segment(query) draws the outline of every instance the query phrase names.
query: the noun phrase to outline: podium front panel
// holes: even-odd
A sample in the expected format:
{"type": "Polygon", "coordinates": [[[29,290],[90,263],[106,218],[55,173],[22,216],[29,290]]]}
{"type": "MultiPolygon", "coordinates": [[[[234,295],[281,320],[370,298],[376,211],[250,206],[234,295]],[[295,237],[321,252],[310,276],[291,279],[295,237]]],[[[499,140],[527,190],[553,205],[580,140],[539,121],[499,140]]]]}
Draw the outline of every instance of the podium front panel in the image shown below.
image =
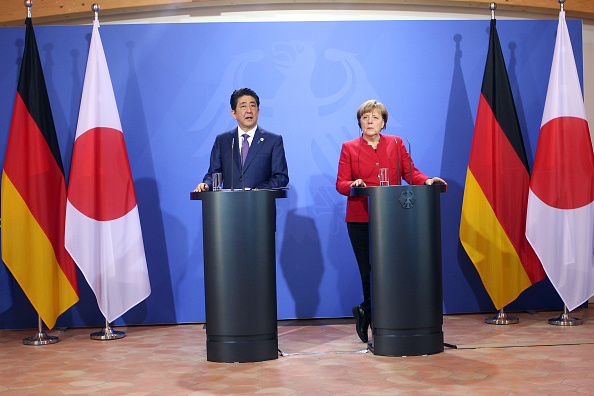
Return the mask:
{"type": "Polygon", "coordinates": [[[370,255],[372,273],[372,350],[375,354],[387,356],[412,356],[438,353],[443,351],[443,318],[442,295],[440,216],[440,194],[443,186],[426,186],[395,186],[354,188],[351,195],[369,195],[369,209],[370,255]]]}
{"type": "Polygon", "coordinates": [[[275,240],[276,216],[275,199],[285,197],[287,192],[281,190],[237,191],[225,191],[193,193],[190,198],[203,201],[203,238],[207,347],[207,360],[219,362],[254,362],[278,358],[275,240]]]}

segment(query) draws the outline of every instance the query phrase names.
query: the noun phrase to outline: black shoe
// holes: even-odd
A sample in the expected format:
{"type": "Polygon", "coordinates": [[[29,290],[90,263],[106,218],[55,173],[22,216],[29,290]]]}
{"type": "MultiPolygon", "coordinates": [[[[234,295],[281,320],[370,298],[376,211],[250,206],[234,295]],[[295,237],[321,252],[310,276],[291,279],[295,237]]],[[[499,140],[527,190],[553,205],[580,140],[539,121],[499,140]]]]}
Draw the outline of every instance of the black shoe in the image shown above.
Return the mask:
{"type": "Polygon", "coordinates": [[[363,320],[363,330],[366,335],[368,334],[368,328],[372,327],[371,324],[371,315],[366,313],[366,314],[363,320]]]}
{"type": "Polygon", "coordinates": [[[365,313],[363,309],[359,305],[352,308],[353,315],[356,321],[356,330],[358,335],[362,342],[367,343],[368,339],[367,329],[369,325],[370,321],[366,320],[365,313]]]}

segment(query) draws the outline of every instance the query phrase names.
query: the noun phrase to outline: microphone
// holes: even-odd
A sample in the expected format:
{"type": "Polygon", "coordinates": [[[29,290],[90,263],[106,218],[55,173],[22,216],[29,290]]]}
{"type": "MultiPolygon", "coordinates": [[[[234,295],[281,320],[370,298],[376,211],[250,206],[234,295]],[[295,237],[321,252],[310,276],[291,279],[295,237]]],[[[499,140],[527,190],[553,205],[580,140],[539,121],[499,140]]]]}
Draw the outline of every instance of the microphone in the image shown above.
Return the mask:
{"type": "Polygon", "coordinates": [[[234,138],[233,136],[231,150],[232,148],[231,154],[232,152],[231,161],[231,191],[234,191],[234,171],[233,173],[234,165],[234,138]]]}
{"type": "MultiPolygon", "coordinates": [[[[244,173],[243,154],[243,143],[242,145],[240,158],[241,162],[241,176],[242,186],[242,190],[245,190],[244,177],[244,173]]],[[[245,143],[245,139],[246,139],[244,136],[243,140],[245,143]]]]}
{"type": "Polygon", "coordinates": [[[362,144],[361,140],[360,142],[359,140],[359,148],[357,158],[357,163],[359,174],[359,178],[363,179],[363,178],[360,167],[360,155],[362,144]]]}
{"type": "Polygon", "coordinates": [[[401,183],[400,164],[401,160],[399,152],[399,146],[396,136],[394,139],[396,144],[397,156],[397,170],[398,178],[397,185],[400,185],[401,183]]]}
{"type": "Polygon", "coordinates": [[[409,145],[409,151],[408,149],[409,155],[409,184],[412,185],[412,164],[411,149],[410,142],[407,137],[406,139],[409,145]]]}

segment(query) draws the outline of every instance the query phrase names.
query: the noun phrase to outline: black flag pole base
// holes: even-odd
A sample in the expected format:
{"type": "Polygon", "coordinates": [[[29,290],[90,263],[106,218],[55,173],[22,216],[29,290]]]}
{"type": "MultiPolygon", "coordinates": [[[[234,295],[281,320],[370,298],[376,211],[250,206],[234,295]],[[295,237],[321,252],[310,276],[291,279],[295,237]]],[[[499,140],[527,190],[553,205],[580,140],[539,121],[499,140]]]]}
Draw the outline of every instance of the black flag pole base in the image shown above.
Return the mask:
{"type": "Polygon", "coordinates": [[[49,336],[43,331],[42,326],[42,321],[40,316],[38,314],[38,332],[34,336],[25,338],[22,341],[24,345],[33,345],[35,346],[40,345],[44,345],[53,344],[59,342],[59,338],[54,336],[49,336]]]}
{"type": "Polygon", "coordinates": [[[90,334],[90,338],[94,340],[109,340],[120,339],[125,337],[125,332],[120,331],[116,331],[111,328],[106,318],[105,327],[101,331],[90,334]]]}
{"type": "Polygon", "coordinates": [[[485,319],[485,323],[490,324],[502,325],[515,324],[519,323],[519,318],[511,316],[509,316],[504,312],[502,307],[496,316],[488,318],[485,319]]]}
{"type": "Polygon", "coordinates": [[[566,306],[564,304],[564,312],[559,317],[551,319],[548,320],[549,324],[553,325],[562,326],[574,326],[583,324],[583,320],[582,320],[578,318],[573,318],[569,313],[566,306]]]}

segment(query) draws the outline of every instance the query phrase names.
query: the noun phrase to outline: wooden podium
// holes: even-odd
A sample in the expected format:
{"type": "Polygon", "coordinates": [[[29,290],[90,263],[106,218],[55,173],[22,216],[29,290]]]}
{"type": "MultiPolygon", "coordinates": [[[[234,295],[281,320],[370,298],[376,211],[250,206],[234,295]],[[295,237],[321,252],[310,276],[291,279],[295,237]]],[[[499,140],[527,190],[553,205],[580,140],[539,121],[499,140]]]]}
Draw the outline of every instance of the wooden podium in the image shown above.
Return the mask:
{"type": "Polygon", "coordinates": [[[202,201],[204,266],[207,349],[207,360],[215,362],[253,362],[278,359],[278,350],[275,243],[276,213],[275,199],[286,197],[286,190],[224,190],[192,193],[190,199],[202,201]]]}
{"type": "Polygon", "coordinates": [[[385,356],[413,356],[439,353],[444,351],[442,324],[443,326],[440,214],[440,193],[445,191],[444,185],[397,185],[393,186],[351,188],[351,195],[368,195],[369,220],[372,297],[372,334],[371,349],[374,354],[385,356]]]}

